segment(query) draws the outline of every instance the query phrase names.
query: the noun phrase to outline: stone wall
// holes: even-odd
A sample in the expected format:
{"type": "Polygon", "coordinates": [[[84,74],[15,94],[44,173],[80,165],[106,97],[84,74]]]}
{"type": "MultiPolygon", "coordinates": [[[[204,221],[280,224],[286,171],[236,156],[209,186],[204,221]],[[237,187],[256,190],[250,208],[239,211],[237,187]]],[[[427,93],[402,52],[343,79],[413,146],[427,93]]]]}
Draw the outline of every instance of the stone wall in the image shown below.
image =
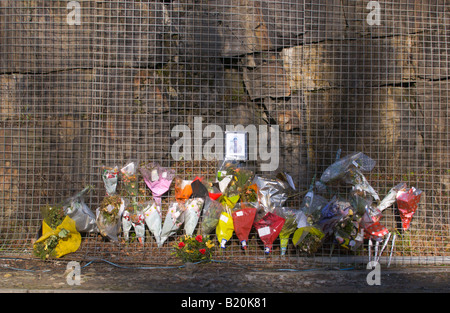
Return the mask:
{"type": "Polygon", "coordinates": [[[295,0],[242,0],[114,1],[88,0],[80,1],[81,25],[67,24],[68,1],[29,0],[25,1],[8,0],[0,2],[0,121],[2,128],[0,139],[0,158],[3,163],[0,187],[2,208],[0,215],[6,218],[14,207],[32,206],[62,198],[80,189],[84,183],[99,179],[91,177],[101,164],[119,162],[135,157],[171,162],[170,147],[173,142],[169,132],[175,125],[186,124],[193,130],[193,117],[201,116],[203,125],[278,125],[280,132],[280,170],[289,170],[301,186],[306,186],[314,173],[322,170],[332,162],[338,149],[344,152],[363,151],[376,159],[381,169],[400,174],[406,170],[449,169],[449,31],[450,3],[446,0],[423,0],[379,1],[381,8],[381,25],[368,25],[368,1],[354,0],[299,1],[295,0]]]}

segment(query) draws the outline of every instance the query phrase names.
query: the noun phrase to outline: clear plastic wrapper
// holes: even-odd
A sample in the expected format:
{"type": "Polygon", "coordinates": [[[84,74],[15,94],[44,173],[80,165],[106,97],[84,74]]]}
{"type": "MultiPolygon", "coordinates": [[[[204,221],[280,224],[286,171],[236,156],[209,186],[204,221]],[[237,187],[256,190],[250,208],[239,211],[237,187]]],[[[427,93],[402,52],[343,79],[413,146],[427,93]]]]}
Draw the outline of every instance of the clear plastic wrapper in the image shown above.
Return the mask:
{"type": "Polygon", "coordinates": [[[377,206],[381,213],[382,212],[391,206],[396,202],[397,195],[401,192],[406,192],[407,188],[407,187],[406,183],[401,183],[399,184],[398,184],[392,188],[390,190],[386,196],[380,202],[377,206]]]}
{"type": "Polygon", "coordinates": [[[292,239],[293,244],[297,247],[300,251],[305,252],[309,255],[314,254],[321,246],[324,240],[325,235],[319,228],[312,226],[305,226],[297,229],[294,233],[292,239]]]}
{"type": "Polygon", "coordinates": [[[224,209],[224,208],[220,202],[206,198],[205,201],[202,214],[201,225],[201,231],[203,235],[207,235],[212,233],[216,228],[218,224],[220,216],[224,209]]]}
{"type": "Polygon", "coordinates": [[[160,246],[161,242],[162,220],[162,216],[160,206],[157,205],[156,202],[147,202],[143,210],[144,218],[145,218],[145,222],[150,231],[153,235],[158,246],[160,246]]]}
{"type": "Polygon", "coordinates": [[[132,198],[133,199],[138,196],[139,188],[137,170],[137,164],[135,161],[131,161],[133,162],[130,162],[120,170],[120,171],[122,175],[122,184],[123,184],[126,195],[132,198]]]}
{"type": "Polygon", "coordinates": [[[96,211],[96,220],[97,226],[101,235],[108,238],[113,241],[118,241],[118,234],[120,230],[121,223],[121,217],[125,208],[125,202],[119,195],[115,195],[105,197],[99,207],[96,211]]]}
{"type": "Polygon", "coordinates": [[[161,206],[161,198],[170,188],[172,182],[175,177],[175,171],[172,169],[167,169],[163,167],[156,163],[150,163],[139,168],[140,171],[148,188],[149,188],[157,205],[161,206]]]}
{"type": "Polygon", "coordinates": [[[346,175],[349,170],[354,169],[358,169],[363,172],[368,172],[372,170],[375,165],[375,161],[366,155],[361,152],[351,154],[339,159],[327,168],[323,173],[319,181],[326,184],[334,182],[341,179],[346,175]]]}
{"type": "Polygon", "coordinates": [[[103,180],[107,195],[113,195],[116,193],[117,183],[118,185],[119,170],[117,166],[111,167],[104,167],[106,166],[102,167],[102,180],[103,180]]]}
{"type": "Polygon", "coordinates": [[[288,198],[288,189],[290,188],[289,184],[278,179],[274,179],[262,177],[263,176],[256,175],[253,181],[257,186],[257,192],[259,205],[263,208],[265,212],[272,212],[277,207],[283,207],[284,203],[288,198]]]}
{"type": "Polygon", "coordinates": [[[349,202],[340,200],[336,199],[338,198],[334,198],[321,210],[321,217],[317,224],[325,235],[329,235],[333,233],[335,226],[343,219],[348,215],[351,210],[351,206],[349,202]]]}
{"type": "Polygon", "coordinates": [[[272,249],[273,243],[280,233],[285,222],[285,219],[275,214],[268,212],[263,218],[253,224],[253,225],[257,231],[260,238],[264,244],[265,247],[264,250],[267,255],[272,249]]]}
{"type": "Polygon", "coordinates": [[[143,244],[145,239],[145,217],[143,212],[144,204],[132,203],[125,207],[125,209],[122,215],[122,229],[124,236],[124,238],[127,242],[129,239],[129,232],[133,226],[136,236],[139,242],[143,244]]]}
{"type": "Polygon", "coordinates": [[[204,204],[204,199],[202,198],[190,198],[185,202],[184,219],[184,228],[186,235],[191,236],[192,236],[198,223],[199,218],[204,204]]]}
{"type": "Polygon", "coordinates": [[[302,217],[303,212],[296,209],[285,207],[279,207],[274,210],[275,214],[285,219],[285,222],[279,234],[281,251],[281,255],[285,255],[287,250],[287,246],[289,241],[290,236],[294,233],[297,228],[298,223],[302,217]]]}
{"type": "Polygon", "coordinates": [[[87,232],[97,232],[98,230],[96,223],[96,219],[95,215],[92,211],[86,204],[84,201],[84,195],[88,193],[92,187],[88,186],[80,192],[74,196],[68,199],[63,202],[63,207],[65,214],[75,221],[77,230],[82,233],[87,232]]]}
{"type": "Polygon", "coordinates": [[[240,204],[236,206],[232,213],[233,222],[234,226],[234,230],[240,242],[243,249],[247,248],[248,237],[252,227],[255,217],[257,209],[250,204],[241,202],[240,204]]]}
{"type": "Polygon", "coordinates": [[[175,202],[170,204],[164,222],[161,232],[161,237],[160,246],[162,246],[167,239],[171,236],[175,235],[183,223],[184,221],[184,215],[183,213],[185,209],[184,203],[180,202],[175,202]]]}

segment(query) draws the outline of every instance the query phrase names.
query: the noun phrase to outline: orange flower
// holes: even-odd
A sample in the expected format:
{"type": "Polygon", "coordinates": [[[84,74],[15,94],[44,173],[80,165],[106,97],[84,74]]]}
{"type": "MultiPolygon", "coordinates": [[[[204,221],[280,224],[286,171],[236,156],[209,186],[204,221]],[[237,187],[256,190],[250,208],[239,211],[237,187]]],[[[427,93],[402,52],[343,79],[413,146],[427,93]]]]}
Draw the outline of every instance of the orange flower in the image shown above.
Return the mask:
{"type": "Polygon", "coordinates": [[[206,252],[206,249],[199,249],[199,251],[203,256],[206,252]]]}
{"type": "Polygon", "coordinates": [[[195,240],[201,243],[203,239],[202,235],[197,235],[195,238],[195,240]]]}
{"type": "Polygon", "coordinates": [[[185,247],[185,243],[184,242],[180,242],[178,245],[179,248],[181,249],[181,248],[185,247]]]}

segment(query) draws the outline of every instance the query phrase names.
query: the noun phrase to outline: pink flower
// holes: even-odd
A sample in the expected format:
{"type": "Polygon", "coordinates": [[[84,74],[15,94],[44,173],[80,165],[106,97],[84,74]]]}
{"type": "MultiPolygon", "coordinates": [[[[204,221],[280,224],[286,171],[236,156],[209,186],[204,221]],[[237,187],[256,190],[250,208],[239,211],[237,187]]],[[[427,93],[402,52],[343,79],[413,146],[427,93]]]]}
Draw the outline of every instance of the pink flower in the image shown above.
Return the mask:
{"type": "Polygon", "coordinates": [[[199,249],[199,251],[203,256],[206,252],[206,250],[204,249],[199,249]]]}
{"type": "Polygon", "coordinates": [[[180,242],[178,245],[179,248],[181,249],[181,248],[185,247],[185,243],[184,242],[180,242]]]}
{"type": "Polygon", "coordinates": [[[202,235],[197,235],[195,238],[195,240],[201,243],[203,239],[202,235]]]}

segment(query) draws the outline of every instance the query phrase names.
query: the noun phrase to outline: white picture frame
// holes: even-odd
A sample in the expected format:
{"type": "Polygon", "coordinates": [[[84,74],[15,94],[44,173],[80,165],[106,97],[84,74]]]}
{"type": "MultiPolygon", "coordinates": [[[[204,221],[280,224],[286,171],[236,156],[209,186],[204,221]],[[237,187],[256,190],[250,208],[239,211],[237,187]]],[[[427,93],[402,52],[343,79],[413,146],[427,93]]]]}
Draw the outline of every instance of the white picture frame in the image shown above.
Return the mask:
{"type": "Polygon", "coordinates": [[[225,131],[225,159],[230,160],[240,160],[247,161],[247,132],[243,131],[242,132],[238,131],[225,131]]]}

